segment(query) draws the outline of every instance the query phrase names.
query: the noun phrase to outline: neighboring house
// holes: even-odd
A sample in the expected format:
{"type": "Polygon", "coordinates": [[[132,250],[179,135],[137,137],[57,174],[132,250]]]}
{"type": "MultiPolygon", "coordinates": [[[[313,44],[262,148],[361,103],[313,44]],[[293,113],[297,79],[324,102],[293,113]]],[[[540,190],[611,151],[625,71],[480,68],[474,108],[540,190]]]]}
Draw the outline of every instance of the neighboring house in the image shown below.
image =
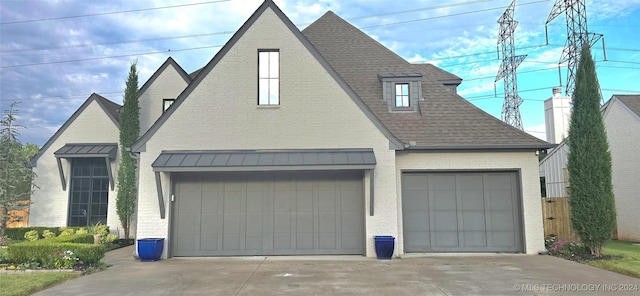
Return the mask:
{"type": "MultiPolygon", "coordinates": [[[[637,216],[640,211],[640,183],[637,178],[640,173],[640,158],[638,152],[638,146],[640,146],[640,95],[615,95],[601,108],[612,159],[612,178],[617,214],[617,236],[619,240],[640,241],[640,221],[637,216]]],[[[540,163],[540,170],[545,178],[547,197],[568,197],[567,189],[569,185],[567,167],[567,155],[569,151],[567,143],[563,141],[559,146],[549,153],[540,163]]]]}
{"type": "MultiPolygon", "coordinates": [[[[460,78],[428,64],[411,64],[330,11],[301,32],[272,1],[266,0],[204,68],[188,75],[171,59],[141,89],[141,137],[130,149],[138,157],[139,169],[136,237],[166,237],[163,257],[180,256],[351,254],[375,256],[373,235],[396,236],[396,254],[432,252],[519,252],[533,254],[544,248],[536,151],[554,146],[514,128],[485,113],[456,94],[460,78]],[[154,121],[154,111],[163,109],[163,104],[173,104],[154,121]]],[[[47,154],[67,144],[59,141],[47,154]]],[[[64,224],[65,212],[58,209],[59,220],[64,224]]]]}

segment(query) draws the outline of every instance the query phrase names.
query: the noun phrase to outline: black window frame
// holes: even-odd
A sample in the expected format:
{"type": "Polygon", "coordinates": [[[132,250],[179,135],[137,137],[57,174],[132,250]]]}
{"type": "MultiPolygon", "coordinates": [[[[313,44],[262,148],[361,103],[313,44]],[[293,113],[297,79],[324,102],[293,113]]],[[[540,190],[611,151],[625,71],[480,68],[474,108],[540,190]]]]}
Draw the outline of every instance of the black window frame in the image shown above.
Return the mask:
{"type": "Polygon", "coordinates": [[[174,102],[175,104],[175,99],[171,98],[165,98],[164,100],[163,98],[162,111],[163,113],[167,111],[167,109],[169,109],[174,102]],[[165,105],[169,102],[170,102],[169,106],[167,106],[165,105]]]}
{"type": "Polygon", "coordinates": [[[94,225],[98,223],[106,224],[107,222],[109,199],[109,177],[104,158],[98,157],[82,157],[71,159],[71,165],[70,188],[69,192],[67,222],[67,226],[85,226],[94,225]],[[84,214],[79,214],[81,210],[84,214]]]}

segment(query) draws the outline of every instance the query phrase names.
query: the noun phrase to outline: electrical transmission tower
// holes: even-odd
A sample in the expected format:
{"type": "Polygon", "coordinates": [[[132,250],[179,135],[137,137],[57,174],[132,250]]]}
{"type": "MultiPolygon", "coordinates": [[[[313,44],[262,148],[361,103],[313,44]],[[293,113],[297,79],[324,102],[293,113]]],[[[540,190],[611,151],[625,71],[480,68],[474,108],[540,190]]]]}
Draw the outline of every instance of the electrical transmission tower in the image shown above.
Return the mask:
{"type": "MultiPolygon", "coordinates": [[[[602,34],[589,33],[587,25],[587,20],[585,0],[556,0],[556,1],[549,15],[545,25],[545,31],[548,45],[548,40],[547,25],[554,19],[562,13],[566,13],[567,40],[560,59],[559,64],[567,63],[567,76],[565,92],[566,96],[571,96],[575,87],[575,79],[578,65],[580,58],[580,54],[582,47],[586,45],[592,47],[598,40],[602,39],[604,58],[606,61],[606,51],[604,51],[604,41],[602,34]]],[[[562,85],[562,81],[560,77],[560,85],[562,85]]]]}
{"type": "Polygon", "coordinates": [[[517,82],[517,76],[516,69],[526,57],[526,55],[515,55],[514,36],[514,32],[517,26],[518,22],[513,19],[516,0],[513,0],[502,15],[498,20],[500,27],[500,31],[498,41],[498,46],[501,47],[502,61],[495,80],[496,82],[504,78],[504,94],[505,96],[502,109],[502,120],[507,123],[523,131],[522,121],[519,108],[523,101],[518,95],[517,82]]]}

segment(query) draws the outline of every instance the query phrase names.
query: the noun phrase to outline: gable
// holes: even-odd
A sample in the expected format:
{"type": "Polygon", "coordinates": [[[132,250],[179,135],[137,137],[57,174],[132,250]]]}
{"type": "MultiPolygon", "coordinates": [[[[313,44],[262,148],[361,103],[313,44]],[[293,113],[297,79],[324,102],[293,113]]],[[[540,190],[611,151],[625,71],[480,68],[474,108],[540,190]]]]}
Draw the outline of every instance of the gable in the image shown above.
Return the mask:
{"type": "MultiPolygon", "coordinates": [[[[145,150],[145,144],[190,95],[194,91],[225,56],[235,47],[237,43],[262,15],[266,11],[270,11],[274,17],[271,22],[280,23],[280,31],[276,31],[279,33],[290,33],[295,37],[288,42],[302,44],[300,50],[312,57],[323,67],[325,72],[329,73],[334,81],[342,91],[346,92],[351,99],[374,125],[374,126],[388,138],[390,147],[400,149],[404,146],[375,115],[371,111],[368,107],[339,76],[327,62],[276,5],[270,0],[266,0],[243,25],[205,67],[197,71],[197,75],[193,81],[176,100],[174,108],[170,108],[132,147],[132,151],[140,152],[145,150]]],[[[274,31],[263,30],[260,34],[262,38],[274,35],[274,31]]],[[[227,74],[234,74],[236,69],[230,69],[227,74]]],[[[257,64],[249,64],[257,70],[257,64]]],[[[305,65],[298,65],[299,68],[305,65]]]]}
{"type": "Polygon", "coordinates": [[[118,105],[94,93],[73,114],[41,148],[35,156],[30,160],[29,166],[36,167],[38,161],[44,153],[53,155],[53,151],[68,143],[93,143],[118,142],[119,136],[119,127],[113,113],[114,107],[118,105]],[[50,147],[54,150],[49,151],[50,147]]]}
{"type": "Polygon", "coordinates": [[[185,88],[191,80],[190,76],[171,58],[169,57],[144,84],[140,89],[138,95],[140,111],[140,130],[141,134],[147,131],[152,125],[163,113],[163,99],[175,99],[185,88]]]}
{"type": "Polygon", "coordinates": [[[317,58],[279,16],[275,9],[267,7],[235,41],[233,47],[222,56],[215,56],[215,67],[206,68],[199,74],[197,82],[188,87],[189,91],[180,95],[177,108],[171,108],[161,125],[152,127],[154,135],[148,139],[148,147],[167,149],[238,149],[331,148],[343,145],[358,149],[357,143],[363,139],[375,138],[378,142],[382,141],[388,149],[388,139],[366,115],[317,58]],[[279,64],[280,74],[280,104],[276,106],[261,106],[257,105],[258,85],[258,52],[262,49],[278,49],[280,56],[279,64]],[[331,140],[344,137],[345,141],[331,140]]]}

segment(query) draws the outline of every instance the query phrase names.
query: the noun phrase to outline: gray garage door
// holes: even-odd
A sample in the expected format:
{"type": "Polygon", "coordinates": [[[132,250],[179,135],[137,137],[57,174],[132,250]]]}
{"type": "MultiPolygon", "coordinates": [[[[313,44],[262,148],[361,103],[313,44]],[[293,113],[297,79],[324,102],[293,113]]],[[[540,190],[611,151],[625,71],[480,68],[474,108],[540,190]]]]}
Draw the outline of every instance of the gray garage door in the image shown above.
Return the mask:
{"type": "Polygon", "coordinates": [[[434,173],[430,174],[416,173],[404,173],[402,177],[402,185],[404,244],[405,252],[522,252],[522,237],[520,223],[520,206],[517,187],[516,174],[511,172],[499,173],[434,173]]]}
{"type": "Polygon", "coordinates": [[[214,173],[188,173],[174,174],[175,198],[173,222],[172,249],[173,256],[279,255],[314,254],[364,254],[364,205],[362,172],[344,171],[325,172],[236,172],[214,173]]]}

